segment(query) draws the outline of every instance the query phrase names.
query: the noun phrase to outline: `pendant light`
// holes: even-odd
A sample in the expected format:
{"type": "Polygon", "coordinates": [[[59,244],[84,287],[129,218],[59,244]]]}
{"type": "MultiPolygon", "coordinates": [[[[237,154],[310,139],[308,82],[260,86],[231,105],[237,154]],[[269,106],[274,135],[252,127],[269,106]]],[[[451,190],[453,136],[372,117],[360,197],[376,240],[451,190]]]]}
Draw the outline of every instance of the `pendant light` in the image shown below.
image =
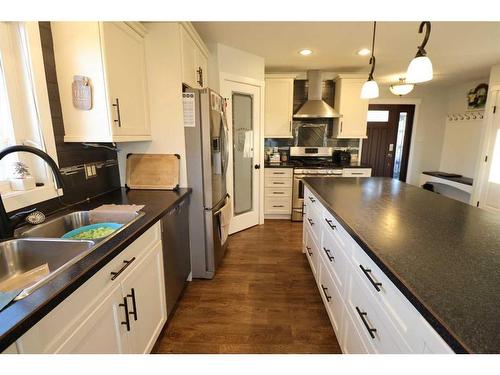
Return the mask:
{"type": "Polygon", "coordinates": [[[361,99],[368,99],[377,98],[379,95],[379,88],[377,82],[373,78],[373,73],[375,69],[376,60],[374,54],[374,48],[376,29],[376,22],[374,22],[373,29],[373,36],[372,41],[371,56],[369,62],[371,66],[371,70],[369,74],[368,79],[362,87],[361,94],[361,99]]]}
{"type": "Polygon", "coordinates": [[[390,91],[395,95],[401,96],[409,94],[414,88],[414,84],[410,84],[406,82],[404,78],[399,78],[399,82],[398,84],[394,84],[390,86],[390,91]]]}
{"type": "Polygon", "coordinates": [[[425,48],[429,38],[431,30],[431,24],[428,20],[420,23],[419,29],[419,33],[422,33],[425,26],[425,35],[421,45],[419,46],[415,57],[410,63],[407,70],[406,79],[406,83],[419,83],[428,81],[432,80],[433,76],[433,69],[431,61],[427,55],[425,48]]]}

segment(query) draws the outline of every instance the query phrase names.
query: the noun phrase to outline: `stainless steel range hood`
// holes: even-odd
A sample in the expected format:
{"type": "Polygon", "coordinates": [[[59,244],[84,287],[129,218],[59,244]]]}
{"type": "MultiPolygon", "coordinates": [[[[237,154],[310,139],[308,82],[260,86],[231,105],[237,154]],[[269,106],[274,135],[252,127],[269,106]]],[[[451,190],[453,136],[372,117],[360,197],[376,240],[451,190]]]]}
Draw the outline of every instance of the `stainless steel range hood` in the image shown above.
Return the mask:
{"type": "Polygon", "coordinates": [[[308,99],[304,105],[292,116],[295,118],[336,118],[340,117],[339,113],[332,108],[332,107],[322,100],[322,75],[320,70],[311,70],[307,72],[308,84],[309,84],[308,93],[308,99]]]}

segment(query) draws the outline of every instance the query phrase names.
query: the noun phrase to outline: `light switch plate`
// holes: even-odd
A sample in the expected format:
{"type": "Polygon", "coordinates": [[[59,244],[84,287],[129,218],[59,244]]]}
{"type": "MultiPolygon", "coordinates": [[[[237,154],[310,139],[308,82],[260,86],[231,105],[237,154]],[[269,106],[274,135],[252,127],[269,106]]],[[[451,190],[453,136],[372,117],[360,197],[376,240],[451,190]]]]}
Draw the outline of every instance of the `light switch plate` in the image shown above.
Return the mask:
{"type": "Polygon", "coordinates": [[[84,164],[85,175],[86,179],[88,179],[93,178],[97,176],[95,164],[84,164]]]}

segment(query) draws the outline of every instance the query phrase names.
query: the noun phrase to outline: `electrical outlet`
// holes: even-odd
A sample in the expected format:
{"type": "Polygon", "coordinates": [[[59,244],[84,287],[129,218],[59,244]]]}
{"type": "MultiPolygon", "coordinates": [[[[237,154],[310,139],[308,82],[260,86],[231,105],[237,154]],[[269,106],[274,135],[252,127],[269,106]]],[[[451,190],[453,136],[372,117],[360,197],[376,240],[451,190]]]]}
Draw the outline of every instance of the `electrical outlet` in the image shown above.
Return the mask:
{"type": "Polygon", "coordinates": [[[84,164],[85,175],[86,179],[88,179],[93,178],[97,176],[96,167],[96,165],[94,164],[84,164]]]}

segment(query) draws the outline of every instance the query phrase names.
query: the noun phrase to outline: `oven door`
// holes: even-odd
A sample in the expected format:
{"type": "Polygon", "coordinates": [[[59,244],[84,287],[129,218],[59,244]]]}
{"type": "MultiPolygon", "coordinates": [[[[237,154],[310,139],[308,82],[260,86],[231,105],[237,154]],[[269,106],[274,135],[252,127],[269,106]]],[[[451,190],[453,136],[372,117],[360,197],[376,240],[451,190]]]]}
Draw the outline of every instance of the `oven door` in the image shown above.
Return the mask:
{"type": "Polygon", "coordinates": [[[304,185],[302,179],[307,175],[294,175],[293,181],[292,196],[292,221],[302,221],[303,217],[303,211],[304,189],[304,185]]]}

